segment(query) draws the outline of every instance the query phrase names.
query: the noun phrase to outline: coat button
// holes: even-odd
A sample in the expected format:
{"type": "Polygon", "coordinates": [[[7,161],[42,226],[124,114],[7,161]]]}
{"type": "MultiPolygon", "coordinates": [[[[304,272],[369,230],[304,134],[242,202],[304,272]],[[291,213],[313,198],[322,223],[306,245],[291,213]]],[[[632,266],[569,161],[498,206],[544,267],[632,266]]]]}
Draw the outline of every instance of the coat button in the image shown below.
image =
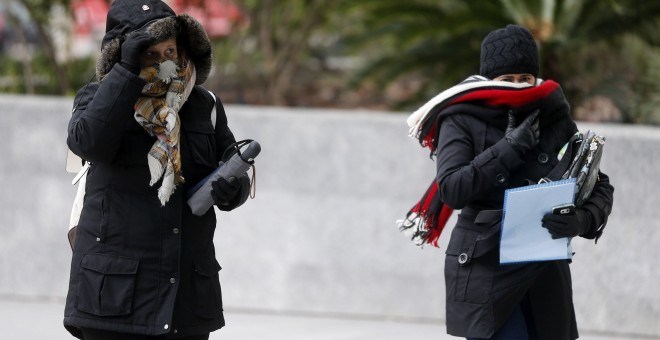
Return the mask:
{"type": "Polygon", "coordinates": [[[174,278],[170,278],[170,283],[174,284],[176,281],[176,279],[174,278]]]}
{"type": "Polygon", "coordinates": [[[172,230],[174,234],[178,234],[179,232],[179,228],[173,228],[173,230],[172,230]]]}
{"type": "Polygon", "coordinates": [[[545,153],[540,153],[537,158],[538,162],[541,164],[546,164],[549,160],[549,156],[545,153]]]}
{"type": "Polygon", "coordinates": [[[463,265],[469,262],[469,256],[465,253],[461,253],[458,257],[458,263],[462,265],[463,265]]]}
{"type": "Polygon", "coordinates": [[[501,184],[505,183],[506,179],[506,177],[502,174],[501,173],[496,175],[496,181],[501,184]]]}
{"type": "Polygon", "coordinates": [[[167,324],[165,324],[163,328],[166,330],[169,329],[169,325],[167,324]]]}

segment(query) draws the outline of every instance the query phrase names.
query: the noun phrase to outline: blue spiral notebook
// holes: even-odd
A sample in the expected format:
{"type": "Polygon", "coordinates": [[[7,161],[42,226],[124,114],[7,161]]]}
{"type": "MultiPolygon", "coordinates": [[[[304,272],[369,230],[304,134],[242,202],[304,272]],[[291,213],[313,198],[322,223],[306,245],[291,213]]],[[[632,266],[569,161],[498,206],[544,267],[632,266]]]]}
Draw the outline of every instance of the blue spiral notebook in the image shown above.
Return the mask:
{"type": "Polygon", "coordinates": [[[575,178],[505,190],[500,248],[500,264],[510,264],[514,263],[568,259],[572,258],[572,250],[570,244],[570,238],[552,239],[547,229],[542,227],[542,219],[545,214],[551,212],[553,207],[574,202],[575,186],[575,178]]]}

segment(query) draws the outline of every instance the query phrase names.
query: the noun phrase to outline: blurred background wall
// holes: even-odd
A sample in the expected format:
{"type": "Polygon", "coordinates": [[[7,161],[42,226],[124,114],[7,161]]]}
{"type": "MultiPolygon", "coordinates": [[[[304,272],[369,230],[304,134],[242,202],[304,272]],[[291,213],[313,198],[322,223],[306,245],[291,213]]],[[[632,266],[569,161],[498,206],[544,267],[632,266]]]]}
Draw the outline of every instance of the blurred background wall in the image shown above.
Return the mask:
{"type": "MultiPolygon", "coordinates": [[[[443,250],[450,232],[443,233],[440,248],[418,248],[396,229],[395,221],[403,217],[433,176],[435,166],[425,150],[407,135],[406,114],[346,110],[300,109],[227,105],[228,120],[237,138],[253,138],[262,144],[263,150],[257,161],[257,197],[231,213],[220,212],[216,240],[225,308],[233,310],[443,323],[444,316],[443,250]]],[[[608,137],[602,167],[615,187],[615,205],[604,235],[596,245],[585,239],[575,239],[573,265],[574,294],[579,329],[634,337],[660,337],[660,273],[655,267],[660,254],[660,211],[657,207],[658,169],[660,165],[660,132],[659,128],[610,124],[580,124],[581,130],[592,129],[608,137]]],[[[66,233],[75,187],[70,184],[73,175],[65,172],[66,128],[73,100],[59,97],[0,95],[0,132],[5,146],[0,175],[0,300],[45,300],[63,303],[67,285],[70,255],[66,233]]]]}

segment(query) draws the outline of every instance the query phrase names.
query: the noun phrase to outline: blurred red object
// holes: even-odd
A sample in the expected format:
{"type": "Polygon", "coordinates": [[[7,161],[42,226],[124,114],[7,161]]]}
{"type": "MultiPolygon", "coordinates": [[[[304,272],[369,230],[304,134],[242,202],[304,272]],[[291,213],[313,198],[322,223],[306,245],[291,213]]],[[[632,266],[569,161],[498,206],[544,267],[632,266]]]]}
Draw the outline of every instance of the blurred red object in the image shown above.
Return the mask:
{"type": "Polygon", "coordinates": [[[167,2],[177,14],[181,14],[185,13],[190,15],[199,21],[204,27],[210,38],[217,38],[226,36],[230,34],[233,27],[243,19],[243,15],[239,7],[229,0],[172,0],[167,2]]]}
{"type": "Polygon", "coordinates": [[[109,8],[108,3],[104,0],[72,0],[71,3],[74,19],[74,31],[77,36],[87,36],[95,32],[104,32],[105,28],[106,16],[109,8]]]}
{"type": "MultiPolygon", "coordinates": [[[[181,14],[185,13],[191,15],[201,23],[211,38],[217,38],[227,36],[235,25],[239,24],[243,19],[243,15],[239,7],[230,0],[168,0],[167,2],[177,14],[181,14]]],[[[109,7],[107,0],[72,0],[71,5],[75,19],[74,28],[75,35],[80,36],[88,36],[97,32],[103,33],[105,30],[106,17],[109,7]]]]}

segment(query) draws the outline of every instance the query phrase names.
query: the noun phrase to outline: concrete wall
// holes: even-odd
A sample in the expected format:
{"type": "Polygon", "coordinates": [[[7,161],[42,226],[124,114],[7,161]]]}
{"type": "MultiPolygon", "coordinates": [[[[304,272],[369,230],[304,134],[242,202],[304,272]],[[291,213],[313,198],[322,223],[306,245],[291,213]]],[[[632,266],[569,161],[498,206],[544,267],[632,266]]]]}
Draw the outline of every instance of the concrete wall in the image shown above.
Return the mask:
{"type": "MultiPolygon", "coordinates": [[[[237,138],[253,138],[262,144],[263,150],[257,161],[257,196],[235,212],[220,213],[216,241],[226,310],[249,309],[314,314],[441,321],[444,317],[443,250],[450,232],[441,237],[441,249],[430,247],[419,249],[398,231],[394,221],[402,217],[434,177],[434,164],[428,157],[428,152],[407,136],[406,114],[330,110],[235,106],[227,106],[229,122],[237,138]]],[[[574,242],[573,281],[579,329],[598,332],[660,337],[660,272],[655,265],[660,255],[660,211],[658,198],[660,157],[660,128],[616,125],[580,125],[581,129],[592,128],[609,138],[602,166],[616,188],[614,210],[603,238],[597,244],[580,238],[574,242]]],[[[72,105],[71,98],[0,96],[0,131],[5,155],[0,163],[0,298],[43,297],[62,299],[66,291],[70,253],[66,237],[67,222],[75,189],[70,183],[72,176],[64,172],[66,127],[72,105]]]]}

